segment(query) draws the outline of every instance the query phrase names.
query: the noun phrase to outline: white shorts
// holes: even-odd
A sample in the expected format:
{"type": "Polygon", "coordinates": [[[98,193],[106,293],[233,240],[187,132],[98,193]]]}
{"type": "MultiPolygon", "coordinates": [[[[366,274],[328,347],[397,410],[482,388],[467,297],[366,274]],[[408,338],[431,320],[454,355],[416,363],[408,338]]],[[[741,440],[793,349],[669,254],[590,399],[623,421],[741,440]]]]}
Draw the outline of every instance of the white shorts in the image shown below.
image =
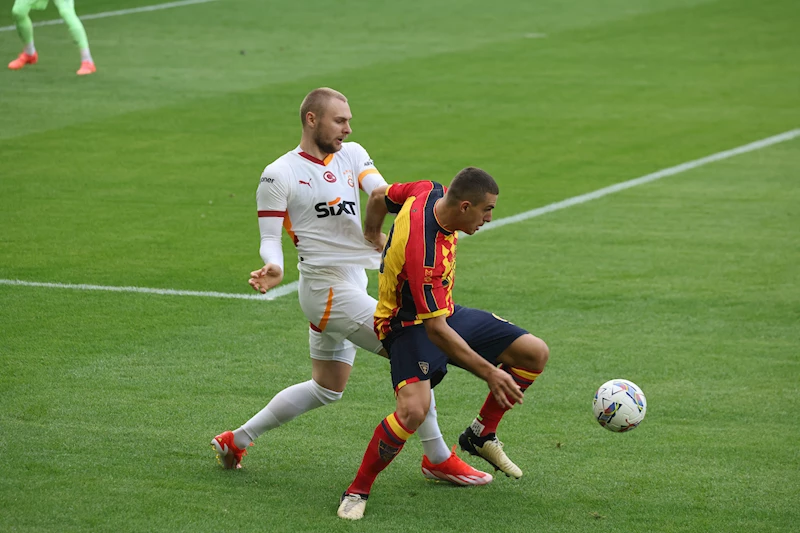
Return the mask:
{"type": "Polygon", "coordinates": [[[374,314],[377,302],[366,292],[367,278],[364,268],[358,267],[315,267],[301,264],[298,294],[301,308],[310,322],[309,331],[310,354],[313,359],[338,361],[353,365],[357,345],[374,353],[379,353],[383,348],[374,331],[374,314]]]}

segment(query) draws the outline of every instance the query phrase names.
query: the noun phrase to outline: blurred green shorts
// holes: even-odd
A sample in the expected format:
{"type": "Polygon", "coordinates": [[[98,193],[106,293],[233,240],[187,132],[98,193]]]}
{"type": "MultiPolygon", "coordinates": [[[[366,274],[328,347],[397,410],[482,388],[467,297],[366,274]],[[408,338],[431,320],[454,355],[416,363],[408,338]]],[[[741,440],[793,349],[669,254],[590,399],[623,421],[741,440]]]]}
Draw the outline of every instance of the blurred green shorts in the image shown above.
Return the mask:
{"type": "Polygon", "coordinates": [[[40,10],[44,10],[47,6],[50,0],[15,0],[14,5],[15,8],[20,7],[25,7],[29,10],[31,9],[40,10]]]}

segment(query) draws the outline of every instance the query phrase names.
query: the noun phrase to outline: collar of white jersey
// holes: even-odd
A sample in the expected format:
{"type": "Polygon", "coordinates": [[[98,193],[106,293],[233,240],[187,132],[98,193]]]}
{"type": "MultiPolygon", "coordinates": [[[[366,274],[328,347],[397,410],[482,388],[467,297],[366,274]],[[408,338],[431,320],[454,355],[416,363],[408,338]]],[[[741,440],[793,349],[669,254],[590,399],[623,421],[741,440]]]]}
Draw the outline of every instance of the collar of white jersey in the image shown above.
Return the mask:
{"type": "Polygon", "coordinates": [[[327,166],[331,163],[334,158],[334,154],[329,154],[322,160],[312,155],[305,152],[298,146],[295,150],[296,154],[316,164],[323,166],[327,166]]]}

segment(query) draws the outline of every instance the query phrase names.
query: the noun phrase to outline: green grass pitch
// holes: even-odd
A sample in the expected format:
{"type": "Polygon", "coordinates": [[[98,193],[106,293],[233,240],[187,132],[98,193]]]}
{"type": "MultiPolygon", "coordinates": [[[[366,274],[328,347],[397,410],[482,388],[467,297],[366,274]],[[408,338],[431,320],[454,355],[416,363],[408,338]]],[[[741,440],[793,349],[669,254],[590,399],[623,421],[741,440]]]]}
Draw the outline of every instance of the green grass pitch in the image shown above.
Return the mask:
{"type": "MultiPolygon", "coordinates": [[[[353,477],[375,425],[394,408],[387,362],[361,351],[343,402],[307,414],[256,441],[239,473],[219,470],[207,443],[217,432],[238,427],[282,388],[308,378],[307,330],[294,293],[269,302],[0,285],[0,531],[525,532],[791,532],[800,524],[800,199],[800,137],[468,239],[460,245],[456,301],[494,311],[546,339],[552,354],[547,370],[499,428],[508,453],[526,473],[518,482],[504,477],[485,487],[455,488],[424,480],[419,471],[422,449],[416,437],[378,479],[362,522],[346,523],[335,516],[339,496],[353,477]],[[611,434],[591,419],[591,398],[597,386],[614,376],[632,379],[648,397],[648,418],[631,434],[611,434]]],[[[63,24],[35,28],[40,63],[18,72],[0,70],[0,279],[248,293],[247,274],[260,265],[254,195],[261,169],[299,141],[298,102],[314,86],[333,86],[349,96],[354,115],[352,140],[362,142],[389,181],[432,179],[447,182],[462,166],[479,165],[494,174],[502,188],[495,217],[506,217],[800,127],[800,12],[796,0],[405,1],[222,1],[85,21],[98,74],[77,78],[78,54],[63,24]]],[[[472,376],[454,368],[437,390],[440,424],[450,444],[475,415],[488,388],[472,376]]],[[[76,8],[83,15],[148,5],[158,0],[80,0],[76,8]]],[[[21,49],[15,31],[1,31],[2,61],[12,60],[21,49]]],[[[286,239],[287,283],[297,278],[291,245],[286,239]]],[[[11,25],[10,2],[1,7],[0,27],[11,25]]],[[[53,5],[33,20],[58,18],[53,5]]]]}

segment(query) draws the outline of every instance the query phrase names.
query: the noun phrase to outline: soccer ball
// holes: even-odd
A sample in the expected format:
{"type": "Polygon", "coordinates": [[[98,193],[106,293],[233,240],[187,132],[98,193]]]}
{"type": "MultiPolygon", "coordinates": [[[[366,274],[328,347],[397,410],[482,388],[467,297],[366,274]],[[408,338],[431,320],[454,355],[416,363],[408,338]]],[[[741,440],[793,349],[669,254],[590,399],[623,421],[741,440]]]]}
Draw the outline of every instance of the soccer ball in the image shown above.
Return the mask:
{"type": "Polygon", "coordinates": [[[613,432],[624,432],[629,431],[637,427],[645,417],[647,404],[646,399],[640,387],[630,381],[623,379],[613,379],[600,386],[594,396],[593,407],[594,416],[601,426],[613,432]]]}

